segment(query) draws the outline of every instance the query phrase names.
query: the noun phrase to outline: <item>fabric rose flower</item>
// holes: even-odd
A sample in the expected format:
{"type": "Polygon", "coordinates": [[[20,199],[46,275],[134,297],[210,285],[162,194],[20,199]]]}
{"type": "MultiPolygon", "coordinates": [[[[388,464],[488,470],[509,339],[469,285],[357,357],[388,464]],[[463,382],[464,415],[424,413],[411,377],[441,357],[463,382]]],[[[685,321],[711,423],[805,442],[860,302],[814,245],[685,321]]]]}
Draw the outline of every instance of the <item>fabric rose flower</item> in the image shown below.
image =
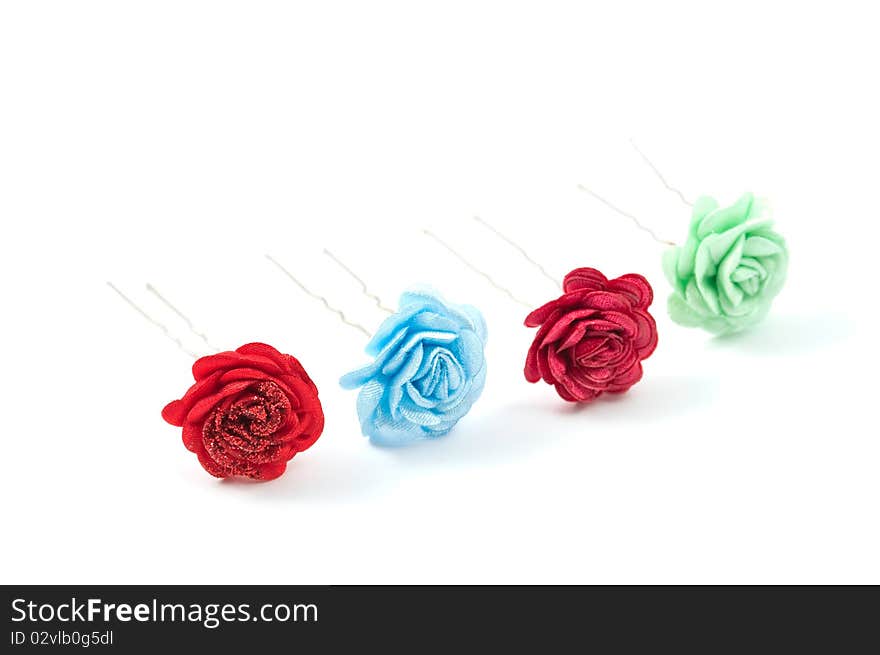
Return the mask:
{"type": "Polygon", "coordinates": [[[687,327],[701,327],[715,334],[733,333],[754,325],[766,315],[773,299],[780,291],[786,279],[788,254],[784,239],[775,232],[765,204],[748,192],[730,207],[720,208],[714,198],[702,197],[695,203],[688,235],[684,245],[668,250],[663,259],[664,271],[674,290],[668,300],[668,311],[674,321],[687,327]]]}
{"type": "Polygon", "coordinates": [[[181,399],[173,401],[163,409],[162,416],[170,424],[181,428],[184,446],[196,454],[203,468],[212,475],[221,478],[241,476],[262,480],[274,479],[284,473],[288,461],[297,453],[310,447],[322,434],[324,417],[317,389],[297,359],[263,343],[251,343],[237,349],[200,358],[194,364],[192,370],[195,382],[181,399]]]}
{"type": "Polygon", "coordinates": [[[540,327],[528,352],[525,368],[525,379],[533,383],[542,379],[555,387],[557,392],[564,400],[572,402],[590,402],[605,392],[618,393],[626,391],[642,377],[641,361],[651,355],[657,344],[656,323],[647,310],[653,299],[652,289],[646,278],[636,274],[628,274],[609,281],[600,271],[590,268],[579,268],[566,275],[563,285],[563,296],[531,312],[524,322],[527,327],[540,327]]]}
{"type": "Polygon", "coordinates": [[[358,397],[357,410],[363,434],[379,445],[401,445],[423,438],[435,438],[447,434],[470,409],[482,392],[486,376],[485,345],[488,333],[483,317],[475,307],[448,304],[432,292],[405,292],[401,297],[398,311],[385,320],[366,347],[366,352],[376,358],[369,366],[345,375],[340,382],[345,389],[362,387],[358,397]]]}

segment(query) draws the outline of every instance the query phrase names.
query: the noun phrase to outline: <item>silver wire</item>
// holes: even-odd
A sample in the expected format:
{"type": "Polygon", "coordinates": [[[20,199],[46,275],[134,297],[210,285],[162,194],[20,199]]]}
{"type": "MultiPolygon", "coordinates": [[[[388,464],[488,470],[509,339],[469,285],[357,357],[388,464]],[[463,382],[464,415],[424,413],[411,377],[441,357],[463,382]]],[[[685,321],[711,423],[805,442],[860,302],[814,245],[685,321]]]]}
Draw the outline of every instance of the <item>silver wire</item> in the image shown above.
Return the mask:
{"type": "Polygon", "coordinates": [[[677,243],[660,238],[653,230],[645,225],[635,216],[616,206],[606,199],[582,184],[577,184],[579,189],[589,194],[614,211],[623,216],[629,219],[641,230],[648,233],[656,242],[666,245],[675,246],[677,243]]]}
{"type": "Polygon", "coordinates": [[[373,335],[361,325],[348,319],[344,312],[332,306],[326,298],[310,290],[287,269],[269,254],[264,256],[277,267],[305,293],[314,299],[320,301],[328,311],[338,316],[342,322],[360,331],[369,338],[373,335]]]}
{"type": "Polygon", "coordinates": [[[150,323],[161,330],[166,337],[176,344],[179,349],[191,357],[197,359],[199,355],[187,349],[179,338],[175,337],[165,325],[151,316],[110,281],[107,281],[107,285],[112,289],[132,308],[150,323]]]}
{"type": "Polygon", "coordinates": [[[332,260],[355,280],[360,284],[363,294],[370,298],[379,309],[389,314],[393,314],[394,310],[384,305],[379,296],[371,292],[364,281],[351,269],[329,250],[325,248],[322,252],[332,260]]]}
{"type": "Polygon", "coordinates": [[[524,258],[541,272],[543,276],[553,283],[557,288],[562,289],[562,286],[558,279],[551,275],[540,263],[535,260],[527,253],[525,249],[511,239],[485,220],[478,216],[474,216],[473,219],[488,229],[519,252],[524,258]]]}
{"type": "Polygon", "coordinates": [[[184,321],[191,332],[201,339],[208,347],[216,352],[221,350],[213,345],[208,339],[205,333],[200,331],[195,328],[191,320],[185,315],[174,305],[167,299],[150,283],[146,283],[146,290],[153,295],[184,321]]]}
{"type": "Polygon", "coordinates": [[[680,190],[670,185],[664,176],[654,164],[636,144],[634,140],[630,138],[630,144],[653,171],[658,178],[665,187],[672,192],[678,195],[682,202],[692,208],[694,204],[689,201],[680,190]]]}
{"type": "Polygon", "coordinates": [[[513,301],[532,310],[533,306],[517,297],[507,288],[501,285],[492,278],[489,274],[475,266],[460,253],[447,243],[428,229],[423,229],[424,234],[436,241],[450,252],[473,271],[484,278],[495,288],[506,295],[513,301]]]}

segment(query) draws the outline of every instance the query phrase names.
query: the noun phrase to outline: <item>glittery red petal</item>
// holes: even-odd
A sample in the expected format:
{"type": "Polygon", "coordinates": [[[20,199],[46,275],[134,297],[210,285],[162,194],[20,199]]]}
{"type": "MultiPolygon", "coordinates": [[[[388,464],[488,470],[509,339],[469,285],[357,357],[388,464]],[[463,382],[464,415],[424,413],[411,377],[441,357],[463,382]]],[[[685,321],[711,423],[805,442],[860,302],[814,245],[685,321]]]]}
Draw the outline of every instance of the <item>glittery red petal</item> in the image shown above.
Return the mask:
{"type": "Polygon", "coordinates": [[[203,423],[184,422],[182,429],[182,439],[185,447],[192,452],[197,453],[201,452],[205,449],[202,443],[202,437],[203,423]]]}
{"type": "Polygon", "coordinates": [[[213,476],[220,478],[225,478],[231,475],[229,469],[218,464],[204,451],[199,451],[197,454],[199,462],[206,471],[213,476]]]}
{"type": "Polygon", "coordinates": [[[254,474],[249,477],[263,481],[267,481],[275,479],[281,476],[286,471],[287,465],[287,461],[281,462],[261,465],[257,468],[254,474]]]}

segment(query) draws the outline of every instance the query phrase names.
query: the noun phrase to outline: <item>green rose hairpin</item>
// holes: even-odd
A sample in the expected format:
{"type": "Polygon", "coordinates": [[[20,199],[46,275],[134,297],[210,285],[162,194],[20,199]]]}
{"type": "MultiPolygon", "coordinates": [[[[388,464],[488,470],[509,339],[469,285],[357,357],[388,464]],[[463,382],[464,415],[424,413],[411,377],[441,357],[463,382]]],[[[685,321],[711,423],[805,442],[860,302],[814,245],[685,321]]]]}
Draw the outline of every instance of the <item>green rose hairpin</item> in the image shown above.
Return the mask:
{"type": "Polygon", "coordinates": [[[763,319],[785,282],[788,259],[788,252],[783,238],[774,231],[765,203],[747,192],[733,206],[721,208],[712,197],[700,197],[694,205],[689,231],[685,243],[668,250],[663,257],[663,270],[674,290],[668,300],[668,312],[673,321],[687,327],[700,327],[715,334],[729,334],[748,328],[763,319]]]}
{"type": "Polygon", "coordinates": [[[691,221],[686,240],[681,245],[660,238],[633,215],[619,208],[583,185],[578,186],[613,210],[630,219],[641,229],[649,233],[655,241],[671,246],[663,255],[663,270],[673,289],[668,301],[668,312],[674,322],[687,327],[699,327],[717,335],[731,334],[749,328],[762,320],[785,283],[788,261],[788,251],[784,239],[774,229],[767,203],[750,193],[743,194],[733,205],[722,208],[714,198],[703,196],[691,205],[680,191],[669,185],[659,171],[633,143],[634,147],[666,187],[678,195],[682,201],[692,207],[691,221]]]}

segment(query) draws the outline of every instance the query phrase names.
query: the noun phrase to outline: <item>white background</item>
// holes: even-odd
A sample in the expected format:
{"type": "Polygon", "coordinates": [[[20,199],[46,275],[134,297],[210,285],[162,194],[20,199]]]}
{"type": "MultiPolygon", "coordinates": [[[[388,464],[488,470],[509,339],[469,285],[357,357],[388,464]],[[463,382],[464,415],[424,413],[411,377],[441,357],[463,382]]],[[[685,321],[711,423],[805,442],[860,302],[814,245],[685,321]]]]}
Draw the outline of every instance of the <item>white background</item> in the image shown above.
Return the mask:
{"type": "Polygon", "coordinates": [[[879,583],[876,255],[880,161],[877,18],[868,3],[708,2],[625,3],[487,2],[388,3],[175,2],[4,2],[0,7],[0,196],[3,364],[1,580],[6,583],[533,583],[879,583]],[[404,287],[429,282],[451,299],[480,306],[490,326],[489,378],[483,398],[449,437],[403,450],[373,448],[358,432],[354,394],[337,387],[339,375],[364,363],[363,338],[298,290],[262,257],[269,251],[337,305],[373,329],[382,317],[320,250],[327,245],[348,261],[389,304],[404,287]],[[327,418],[324,436],[274,483],[221,482],[205,474],[158,412],[189,387],[191,360],[105,286],[110,279],[198,349],[200,342],[143,290],[150,280],[225,349],[261,339],[299,357],[318,383],[327,418]],[[471,218],[476,213],[508,232],[557,275],[587,264],[613,276],[640,271],[655,285],[660,346],[645,364],[645,378],[625,396],[575,408],[521,375],[531,331],[521,326],[525,312],[419,232],[431,227],[534,306],[554,295],[550,284],[471,218]],[[660,245],[576,187],[586,183],[672,239],[683,237],[689,212],[653,175],[629,144],[631,137],[690,199],[707,192],[729,203],[747,189],[769,197],[792,256],[789,282],[765,323],[750,333],[722,340],[674,325],[666,316],[660,245]]]}

